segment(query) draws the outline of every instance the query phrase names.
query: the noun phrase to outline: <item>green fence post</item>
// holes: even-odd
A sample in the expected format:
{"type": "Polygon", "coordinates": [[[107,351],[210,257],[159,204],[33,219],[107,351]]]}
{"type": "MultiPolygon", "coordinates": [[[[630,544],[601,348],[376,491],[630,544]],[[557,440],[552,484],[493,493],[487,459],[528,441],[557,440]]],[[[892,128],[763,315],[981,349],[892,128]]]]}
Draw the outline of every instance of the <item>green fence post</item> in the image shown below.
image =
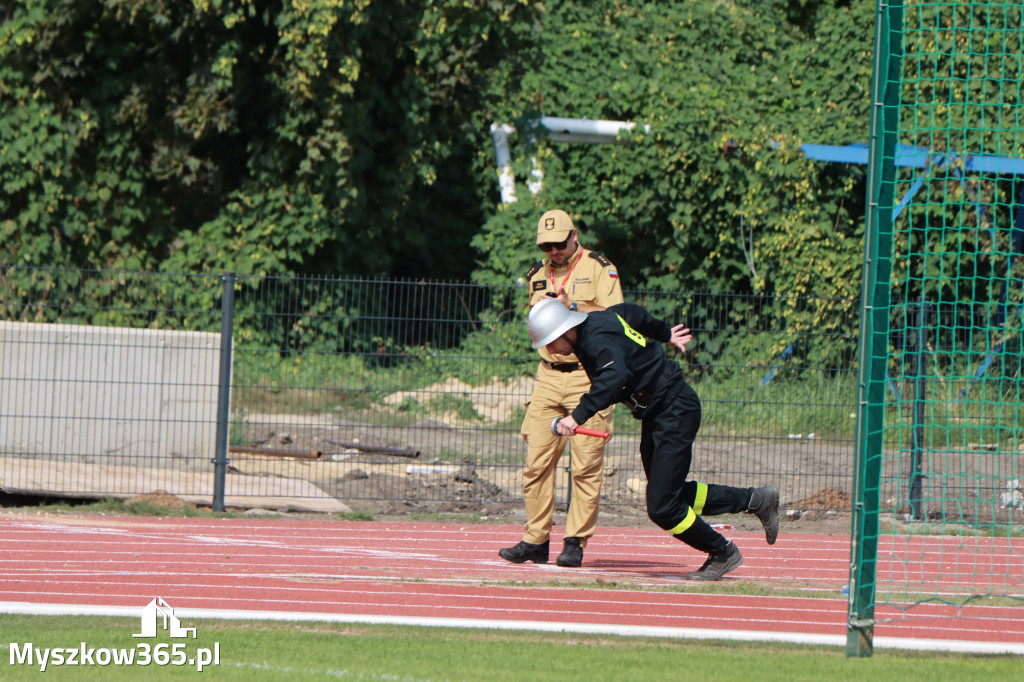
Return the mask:
{"type": "Polygon", "coordinates": [[[890,288],[895,171],[895,152],[898,123],[902,54],[902,3],[880,0],[877,5],[874,67],[873,71],[865,247],[859,363],[856,448],[856,467],[852,516],[847,648],[847,656],[865,657],[872,655],[876,569],[878,538],[879,492],[884,421],[886,365],[890,310],[890,288]]]}
{"type": "Polygon", "coordinates": [[[914,394],[909,492],[909,500],[912,518],[916,520],[926,520],[927,512],[923,504],[923,484],[922,463],[924,446],[926,395],[926,365],[925,360],[927,340],[926,325],[928,321],[928,306],[922,290],[917,312],[917,333],[914,358],[914,394]]]}

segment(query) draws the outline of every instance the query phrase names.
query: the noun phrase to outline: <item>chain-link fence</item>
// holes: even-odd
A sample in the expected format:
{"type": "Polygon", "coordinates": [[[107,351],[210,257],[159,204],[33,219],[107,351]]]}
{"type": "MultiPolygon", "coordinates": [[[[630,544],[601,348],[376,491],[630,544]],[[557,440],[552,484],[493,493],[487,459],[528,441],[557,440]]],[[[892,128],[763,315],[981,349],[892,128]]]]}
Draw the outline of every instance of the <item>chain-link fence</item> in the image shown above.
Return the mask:
{"type": "MultiPolygon", "coordinates": [[[[525,290],[463,283],[57,270],[0,267],[0,485],[6,492],[87,497],[128,496],[158,490],[216,507],[217,495],[225,505],[334,509],[387,500],[395,509],[438,508],[476,510],[521,501],[521,473],[526,446],[518,433],[538,365],[524,328],[525,290]]],[[[848,510],[853,452],[857,301],[627,290],[626,297],[671,321],[688,323],[696,339],[691,353],[677,356],[704,403],[704,424],[696,446],[693,476],[705,481],[741,485],[775,481],[783,492],[783,505],[795,509],[848,510]]],[[[606,447],[603,505],[643,505],[644,479],[638,456],[639,423],[622,409],[615,411],[614,436],[606,447]]],[[[567,472],[558,483],[559,502],[567,501],[567,472]]]]}

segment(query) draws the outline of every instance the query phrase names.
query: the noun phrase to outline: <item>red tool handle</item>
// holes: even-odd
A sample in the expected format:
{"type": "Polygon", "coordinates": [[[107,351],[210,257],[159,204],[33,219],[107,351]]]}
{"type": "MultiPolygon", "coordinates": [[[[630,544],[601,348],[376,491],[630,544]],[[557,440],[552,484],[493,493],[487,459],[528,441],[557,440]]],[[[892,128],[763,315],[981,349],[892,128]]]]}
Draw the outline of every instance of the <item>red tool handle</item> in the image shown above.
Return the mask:
{"type": "MultiPolygon", "coordinates": [[[[611,434],[607,432],[578,426],[574,431],[575,434],[585,435],[605,438],[609,438],[611,434]]],[[[558,425],[561,420],[561,417],[555,417],[550,424],[550,431],[556,436],[560,435],[558,429],[558,425]]]]}

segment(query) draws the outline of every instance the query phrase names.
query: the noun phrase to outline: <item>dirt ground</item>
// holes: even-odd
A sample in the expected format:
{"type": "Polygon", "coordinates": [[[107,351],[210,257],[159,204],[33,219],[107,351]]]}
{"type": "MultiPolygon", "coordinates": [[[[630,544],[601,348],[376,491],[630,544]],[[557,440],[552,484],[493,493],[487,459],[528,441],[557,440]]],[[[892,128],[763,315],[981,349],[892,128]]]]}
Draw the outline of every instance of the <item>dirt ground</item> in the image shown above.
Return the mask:
{"type": "MultiPolygon", "coordinates": [[[[421,419],[402,429],[385,429],[364,423],[339,420],[308,422],[280,415],[249,415],[250,431],[256,440],[249,449],[239,448],[231,455],[233,471],[238,474],[271,476],[300,475],[352,509],[385,520],[429,518],[521,524],[526,521],[520,494],[522,461],[526,449],[517,433],[501,434],[434,417],[421,419]],[[484,453],[509,452],[508,464],[438,457],[438,453],[451,451],[484,453]]],[[[782,492],[781,527],[794,532],[849,533],[851,497],[841,486],[819,485],[827,477],[818,475],[853,454],[829,443],[748,443],[734,439],[707,439],[698,455],[711,465],[694,474],[704,480],[744,486],[759,485],[771,476],[767,472],[780,461],[797,474],[774,480],[782,492]],[[744,477],[757,477],[757,481],[740,481],[744,477]]],[[[651,527],[642,502],[646,481],[640,469],[636,436],[617,434],[606,451],[600,524],[618,527],[651,527]]],[[[710,522],[728,524],[739,530],[760,530],[757,518],[741,514],[715,517],[710,522]]],[[[565,521],[568,477],[563,472],[557,485],[556,528],[565,521]]]]}
{"type": "MultiPolygon", "coordinates": [[[[415,392],[396,392],[371,411],[357,415],[341,413],[308,415],[247,413],[229,451],[229,476],[302,478],[351,509],[382,519],[430,518],[522,524],[525,520],[521,496],[521,472],[526,447],[516,429],[499,425],[514,423],[532,388],[531,379],[509,384],[496,382],[475,388],[453,380],[415,392]],[[408,405],[427,406],[440,398],[454,398],[471,405],[475,416],[419,409],[411,420],[408,405]]],[[[854,455],[852,442],[803,434],[764,434],[753,437],[717,432],[709,426],[697,438],[691,479],[743,487],[775,483],[780,490],[782,531],[849,534],[854,455]]],[[[615,413],[616,434],[606,447],[600,523],[610,526],[649,527],[644,505],[645,479],[639,464],[637,428],[627,413],[615,413]]],[[[946,502],[947,508],[927,509],[929,519],[970,521],[967,515],[1005,522],[1024,521],[1024,504],[998,505],[1000,491],[965,489],[925,489],[926,497],[946,502]]],[[[1011,470],[1003,459],[1018,453],[964,453],[959,457],[944,459],[962,468],[953,476],[925,476],[925,486],[950,486],[950,482],[994,480],[985,472],[1011,470]]],[[[906,476],[898,457],[887,458],[882,473],[882,506],[894,524],[910,520],[905,503],[906,476]]],[[[556,483],[556,525],[564,523],[569,477],[561,470],[556,483]]],[[[711,519],[744,530],[759,530],[757,518],[742,514],[711,519]]],[[[209,467],[204,459],[196,467],[209,467]]]]}
{"type": "MultiPolygon", "coordinates": [[[[307,419],[288,415],[248,414],[248,426],[256,449],[249,462],[234,457],[238,472],[254,475],[297,475],[282,463],[270,463],[261,453],[266,447],[303,452],[319,458],[300,475],[352,508],[379,514],[468,514],[521,521],[521,473],[526,447],[518,432],[518,421],[532,391],[532,377],[509,382],[494,380],[474,387],[453,379],[415,391],[398,391],[385,397],[369,413],[321,415],[307,419]],[[443,405],[458,402],[459,413],[443,405]]],[[[855,463],[852,418],[845,435],[814,434],[800,428],[800,414],[793,413],[789,428],[803,433],[775,433],[756,422],[723,428],[707,417],[695,444],[690,479],[741,487],[773,483],[779,487],[784,522],[823,531],[849,533],[855,463]]],[[[981,524],[1015,524],[1024,522],[1024,496],[1018,478],[1020,455],[1016,444],[952,444],[922,453],[919,518],[913,519],[909,505],[912,453],[905,443],[882,456],[879,484],[879,507],[892,523],[922,522],[981,524]]],[[[606,447],[602,493],[602,523],[648,524],[644,508],[645,477],[640,467],[638,425],[625,410],[618,409],[613,417],[615,434],[606,447]]],[[[568,476],[560,472],[556,485],[556,500],[568,500],[568,476]]],[[[732,525],[743,526],[743,514],[732,525]]]]}
{"type": "MultiPolygon", "coordinates": [[[[250,415],[250,432],[258,436],[250,451],[231,454],[234,473],[261,476],[301,476],[353,509],[389,519],[421,515],[472,517],[520,524],[524,521],[521,498],[521,470],[526,448],[517,431],[491,429],[486,421],[465,422],[454,415],[431,414],[399,428],[332,417],[307,420],[281,415],[250,415]],[[291,452],[307,459],[287,457],[291,452]]],[[[743,487],[775,483],[780,489],[783,528],[809,532],[850,533],[854,460],[853,443],[822,438],[745,438],[708,429],[698,436],[691,479],[743,487]]],[[[995,479],[987,471],[1009,470],[987,453],[965,452],[954,458],[943,452],[925,466],[936,474],[924,478],[927,520],[939,522],[973,523],[979,519],[999,523],[1024,522],[1024,507],[999,505],[1001,491],[980,487],[995,479]],[[942,470],[943,462],[953,462],[959,468],[949,476],[942,470]],[[962,489],[946,489],[957,483],[962,489]]],[[[605,455],[601,524],[640,527],[650,525],[644,509],[645,480],[638,460],[638,438],[623,426],[609,443],[605,455]]],[[[887,522],[895,524],[910,522],[905,465],[896,454],[884,457],[880,503],[887,522]]],[[[568,476],[561,472],[556,487],[556,524],[564,522],[568,476]]],[[[714,519],[741,529],[757,529],[757,520],[747,515],[714,519]]],[[[500,415],[500,399],[488,393],[473,401],[481,413],[489,409],[500,415]]],[[[630,421],[628,415],[616,415],[616,424],[630,421]]]]}

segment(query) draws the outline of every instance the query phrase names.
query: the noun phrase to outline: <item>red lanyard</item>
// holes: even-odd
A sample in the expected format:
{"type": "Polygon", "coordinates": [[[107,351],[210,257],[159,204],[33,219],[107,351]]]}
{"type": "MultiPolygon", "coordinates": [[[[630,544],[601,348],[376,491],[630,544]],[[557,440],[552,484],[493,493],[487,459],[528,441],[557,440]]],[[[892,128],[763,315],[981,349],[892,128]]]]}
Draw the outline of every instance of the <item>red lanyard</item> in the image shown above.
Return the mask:
{"type": "MultiPolygon", "coordinates": [[[[573,271],[582,258],[582,247],[579,247],[580,252],[579,256],[570,268],[566,276],[563,280],[560,288],[554,290],[557,296],[565,286],[571,276],[573,271]]],[[[553,267],[549,264],[549,275],[551,284],[553,289],[555,288],[555,279],[553,267]]]]}

